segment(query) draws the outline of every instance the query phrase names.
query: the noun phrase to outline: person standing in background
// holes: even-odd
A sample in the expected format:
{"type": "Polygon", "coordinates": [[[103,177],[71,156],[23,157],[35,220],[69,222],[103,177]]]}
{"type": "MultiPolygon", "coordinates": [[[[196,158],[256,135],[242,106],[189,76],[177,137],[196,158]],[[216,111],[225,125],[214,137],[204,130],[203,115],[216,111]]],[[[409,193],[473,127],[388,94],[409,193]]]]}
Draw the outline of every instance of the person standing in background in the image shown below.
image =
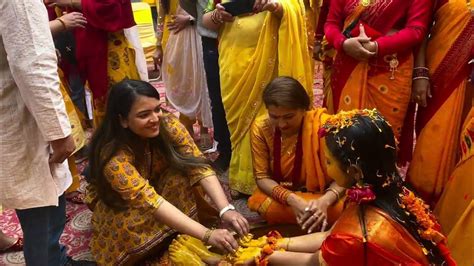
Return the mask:
{"type": "Polygon", "coordinates": [[[42,1],[24,0],[11,1],[0,0],[0,151],[0,204],[7,208],[15,208],[24,234],[24,252],[26,265],[62,265],[71,264],[71,259],[66,256],[66,248],[58,243],[65,224],[65,203],[64,192],[71,183],[71,175],[65,161],[75,148],[67,115],[62,96],[59,90],[59,80],[57,72],[57,60],[48,21],[47,13],[42,1]]]}
{"type": "Polygon", "coordinates": [[[212,116],[212,120],[214,128],[214,139],[218,142],[217,149],[219,153],[219,157],[213,162],[213,167],[219,171],[225,172],[229,168],[230,160],[232,154],[229,129],[227,124],[226,115],[223,104],[221,93],[219,67],[218,61],[219,57],[218,49],[217,32],[203,26],[203,17],[204,11],[207,6],[208,2],[207,0],[180,0],[179,3],[182,8],[189,14],[195,18],[197,22],[197,31],[201,37],[203,52],[203,58],[211,107],[212,116]]]}

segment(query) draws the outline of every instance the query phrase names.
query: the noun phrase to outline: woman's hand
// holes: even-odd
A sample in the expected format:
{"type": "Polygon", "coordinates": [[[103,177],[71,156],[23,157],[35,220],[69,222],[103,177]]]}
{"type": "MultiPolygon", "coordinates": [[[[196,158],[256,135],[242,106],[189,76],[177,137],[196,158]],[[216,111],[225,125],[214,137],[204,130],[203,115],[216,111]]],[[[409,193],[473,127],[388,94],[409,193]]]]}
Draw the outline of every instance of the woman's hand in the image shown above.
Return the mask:
{"type": "Polygon", "coordinates": [[[362,61],[366,61],[372,57],[376,54],[376,46],[375,42],[371,42],[370,38],[366,35],[364,26],[360,23],[359,28],[360,31],[359,36],[347,39],[343,43],[343,49],[345,53],[357,60],[362,61]]]}
{"type": "Polygon", "coordinates": [[[220,4],[218,4],[217,3],[216,8],[213,12],[215,12],[216,20],[220,23],[228,22],[232,22],[234,19],[234,18],[231,14],[226,11],[224,7],[220,4]]]}
{"type": "Polygon", "coordinates": [[[344,52],[355,59],[359,61],[366,61],[376,54],[374,53],[376,52],[371,52],[365,48],[363,47],[363,43],[370,41],[370,38],[369,40],[359,37],[354,37],[348,39],[343,42],[343,48],[344,52]]]}
{"type": "Polygon", "coordinates": [[[432,97],[431,92],[430,85],[430,81],[427,79],[422,78],[424,79],[419,79],[413,80],[412,89],[411,101],[416,103],[422,107],[427,107],[427,99],[432,97]]]}
{"type": "Polygon", "coordinates": [[[314,232],[317,228],[321,228],[321,232],[325,230],[328,224],[327,221],[327,211],[328,207],[331,203],[326,198],[322,197],[320,199],[314,200],[309,201],[308,207],[305,209],[305,213],[301,219],[302,229],[307,231],[309,233],[314,232]]]}
{"type": "Polygon", "coordinates": [[[305,209],[308,207],[308,203],[306,200],[299,196],[294,193],[292,193],[288,198],[288,204],[292,209],[295,215],[299,225],[301,226],[301,220],[305,213],[305,209]]]}
{"type": "Polygon", "coordinates": [[[87,21],[83,14],[79,12],[70,12],[72,13],[67,13],[60,17],[60,18],[64,23],[67,31],[75,28],[85,28],[85,26],[87,23],[87,21]]]}
{"type": "Polygon", "coordinates": [[[214,230],[213,230],[208,242],[211,245],[225,252],[234,253],[235,251],[238,247],[238,243],[229,231],[225,229],[216,229],[214,230]]]}
{"type": "Polygon", "coordinates": [[[153,55],[153,60],[156,65],[160,66],[162,65],[163,55],[162,47],[161,46],[157,46],[155,51],[153,55]]]}
{"type": "Polygon", "coordinates": [[[222,217],[222,220],[232,225],[234,229],[240,236],[244,236],[248,234],[249,232],[249,223],[239,212],[232,210],[225,212],[222,217]]]}
{"type": "Polygon", "coordinates": [[[172,15],[172,20],[169,22],[168,22],[167,26],[169,30],[174,32],[175,34],[179,32],[185,28],[186,26],[190,25],[190,16],[186,15],[174,15],[173,17],[172,15]]]}
{"type": "Polygon", "coordinates": [[[256,13],[258,13],[265,10],[267,10],[263,8],[268,5],[266,4],[270,1],[268,0],[256,0],[253,7],[253,11],[256,13]]]}

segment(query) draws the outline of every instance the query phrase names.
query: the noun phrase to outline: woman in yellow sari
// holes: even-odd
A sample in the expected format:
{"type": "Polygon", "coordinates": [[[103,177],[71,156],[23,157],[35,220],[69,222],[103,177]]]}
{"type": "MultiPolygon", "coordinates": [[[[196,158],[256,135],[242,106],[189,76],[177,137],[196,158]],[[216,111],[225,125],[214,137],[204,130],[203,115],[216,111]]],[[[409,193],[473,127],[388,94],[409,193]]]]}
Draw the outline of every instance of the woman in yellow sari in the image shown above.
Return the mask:
{"type": "Polygon", "coordinates": [[[209,28],[219,30],[219,59],[222,97],[227,120],[231,136],[232,150],[232,156],[229,170],[230,188],[245,194],[251,194],[255,188],[250,146],[250,127],[256,117],[265,113],[261,98],[264,87],[277,75],[294,77],[304,86],[309,95],[312,95],[311,58],[309,54],[303,2],[298,0],[283,0],[278,3],[273,1],[257,0],[254,7],[254,11],[259,13],[252,15],[233,17],[219,4],[209,3],[208,11],[203,18],[204,25],[209,28]]]}
{"type": "Polygon", "coordinates": [[[264,116],[256,120],[252,127],[251,134],[251,143],[254,173],[258,188],[249,199],[248,203],[250,209],[259,213],[269,224],[300,224],[305,214],[310,213],[318,217],[312,220],[314,226],[306,226],[303,230],[310,232],[318,228],[323,230],[337,219],[342,210],[343,201],[338,199],[344,190],[328,178],[323,160],[324,156],[323,148],[324,144],[318,135],[319,128],[329,116],[324,109],[319,108],[310,111],[310,100],[302,85],[297,81],[288,77],[280,77],[273,80],[266,88],[263,94],[263,100],[268,111],[268,116],[264,116]]]}
{"type": "Polygon", "coordinates": [[[457,145],[463,119],[464,108],[472,106],[472,91],[467,89],[468,77],[471,72],[472,66],[467,64],[473,58],[474,40],[474,22],[473,11],[469,7],[465,0],[439,0],[436,9],[433,27],[426,48],[426,62],[423,48],[420,52],[415,71],[424,72],[424,76],[414,81],[413,92],[413,100],[419,104],[416,121],[417,133],[417,141],[412,161],[408,173],[408,180],[420,194],[429,204],[434,205],[439,198],[445,186],[449,176],[454,169],[457,161],[457,145]]]}
{"type": "Polygon", "coordinates": [[[448,239],[448,245],[452,252],[452,256],[455,258],[459,265],[474,265],[474,254],[472,251],[472,244],[474,240],[474,191],[472,178],[474,166],[474,108],[471,107],[470,112],[463,127],[460,137],[461,158],[455,168],[446,184],[444,191],[434,210],[445,233],[448,239]]]}
{"type": "Polygon", "coordinates": [[[404,120],[410,100],[413,65],[413,51],[421,43],[427,32],[427,26],[431,13],[431,0],[416,0],[412,1],[398,0],[389,1],[369,0],[336,0],[331,2],[328,16],[325,26],[325,33],[329,44],[337,50],[332,67],[331,84],[333,103],[325,103],[333,107],[335,111],[365,108],[377,108],[393,127],[396,137],[400,136],[404,120]]]}

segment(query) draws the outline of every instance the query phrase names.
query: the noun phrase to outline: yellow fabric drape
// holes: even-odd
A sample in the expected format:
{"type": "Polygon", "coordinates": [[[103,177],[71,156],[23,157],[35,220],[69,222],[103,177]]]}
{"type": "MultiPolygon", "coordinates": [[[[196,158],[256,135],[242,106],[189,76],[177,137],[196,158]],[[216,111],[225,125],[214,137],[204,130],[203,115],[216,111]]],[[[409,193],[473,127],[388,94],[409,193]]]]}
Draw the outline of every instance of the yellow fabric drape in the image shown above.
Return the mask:
{"type": "MultiPolygon", "coordinates": [[[[171,33],[168,28],[167,24],[173,21],[172,17],[176,14],[177,9],[179,5],[178,0],[169,0],[169,9],[168,13],[164,15],[163,28],[162,40],[161,41],[163,51],[165,50],[166,46],[169,36],[171,33]]],[[[162,3],[158,3],[158,7],[159,13],[165,14],[162,6],[159,5],[162,3]]]]}
{"type": "MultiPolygon", "coordinates": [[[[82,148],[83,148],[86,142],[86,136],[84,131],[82,127],[81,120],[75,107],[69,95],[69,90],[65,87],[69,85],[68,84],[61,69],[58,68],[58,74],[60,78],[60,89],[65,105],[72,131],[72,135],[76,148],[73,154],[82,148]]],[[[68,163],[69,169],[73,178],[73,182],[66,192],[72,192],[77,191],[80,186],[80,178],[75,161],[74,157],[68,158],[68,163]]]]}
{"type": "Polygon", "coordinates": [[[448,239],[448,247],[450,248],[453,258],[457,261],[458,265],[474,265],[474,259],[474,195],[473,177],[474,175],[474,107],[471,111],[466,120],[467,121],[461,135],[461,142],[462,158],[455,168],[437,205],[434,211],[437,216],[442,228],[448,239]]]}
{"type": "MultiPolygon", "coordinates": [[[[466,80],[461,83],[451,94],[436,112],[417,137],[417,142],[408,174],[415,189],[421,193],[426,201],[434,202],[438,199],[444,188],[449,176],[452,172],[456,164],[456,155],[458,139],[462,121],[461,120],[465,99],[465,95],[467,80],[466,76],[466,80]]],[[[450,0],[437,11],[435,19],[436,22],[432,29],[431,37],[428,43],[426,52],[427,56],[427,66],[430,70],[431,75],[436,71],[458,37],[465,28],[471,17],[464,0],[450,0]]]]}
{"type": "Polygon", "coordinates": [[[300,81],[311,96],[312,94],[311,60],[308,50],[304,11],[304,4],[299,0],[281,0],[284,14],[281,19],[266,11],[252,16],[238,17],[231,23],[226,23],[220,31],[219,58],[222,96],[231,138],[233,154],[230,165],[229,175],[231,188],[246,194],[251,194],[255,187],[251,158],[249,131],[250,126],[256,117],[264,113],[262,102],[262,94],[265,87],[275,76],[290,76],[300,81]]]}

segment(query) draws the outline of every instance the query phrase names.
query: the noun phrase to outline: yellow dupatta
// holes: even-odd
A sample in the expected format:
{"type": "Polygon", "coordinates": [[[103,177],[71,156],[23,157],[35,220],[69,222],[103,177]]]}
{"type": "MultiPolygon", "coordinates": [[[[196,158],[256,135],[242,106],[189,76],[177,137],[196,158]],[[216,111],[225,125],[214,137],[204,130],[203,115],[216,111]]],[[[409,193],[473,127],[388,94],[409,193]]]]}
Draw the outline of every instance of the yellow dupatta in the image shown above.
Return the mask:
{"type": "MultiPolygon", "coordinates": [[[[459,84],[444,101],[429,120],[418,135],[415,149],[408,173],[409,181],[420,194],[428,203],[433,204],[440,196],[456,164],[456,153],[458,149],[458,141],[465,98],[467,79],[467,74],[466,79],[459,84]]],[[[429,68],[431,77],[441,67],[446,56],[452,49],[453,45],[468,25],[469,21],[472,19],[465,0],[450,0],[435,13],[435,24],[432,29],[426,52],[427,58],[427,67],[429,68]]],[[[443,92],[435,87],[431,90],[434,96],[443,92]]],[[[472,49],[469,45],[463,42],[463,49],[472,49]]],[[[458,71],[449,69],[453,75],[458,71]]],[[[429,106],[432,99],[428,99],[429,106]]],[[[458,57],[461,52],[457,50],[458,57]]],[[[432,87],[438,84],[434,83],[432,87]]]]}
{"type": "Polygon", "coordinates": [[[229,175],[231,188],[246,194],[251,194],[255,187],[251,157],[249,129],[256,117],[263,114],[265,110],[262,104],[262,94],[265,87],[275,76],[290,76],[298,80],[305,88],[310,96],[312,93],[311,58],[308,51],[304,11],[304,5],[301,0],[283,0],[281,2],[285,15],[280,19],[267,11],[252,16],[236,17],[234,22],[225,24],[220,33],[219,44],[219,59],[222,96],[231,137],[233,153],[230,166],[229,175]]]}

